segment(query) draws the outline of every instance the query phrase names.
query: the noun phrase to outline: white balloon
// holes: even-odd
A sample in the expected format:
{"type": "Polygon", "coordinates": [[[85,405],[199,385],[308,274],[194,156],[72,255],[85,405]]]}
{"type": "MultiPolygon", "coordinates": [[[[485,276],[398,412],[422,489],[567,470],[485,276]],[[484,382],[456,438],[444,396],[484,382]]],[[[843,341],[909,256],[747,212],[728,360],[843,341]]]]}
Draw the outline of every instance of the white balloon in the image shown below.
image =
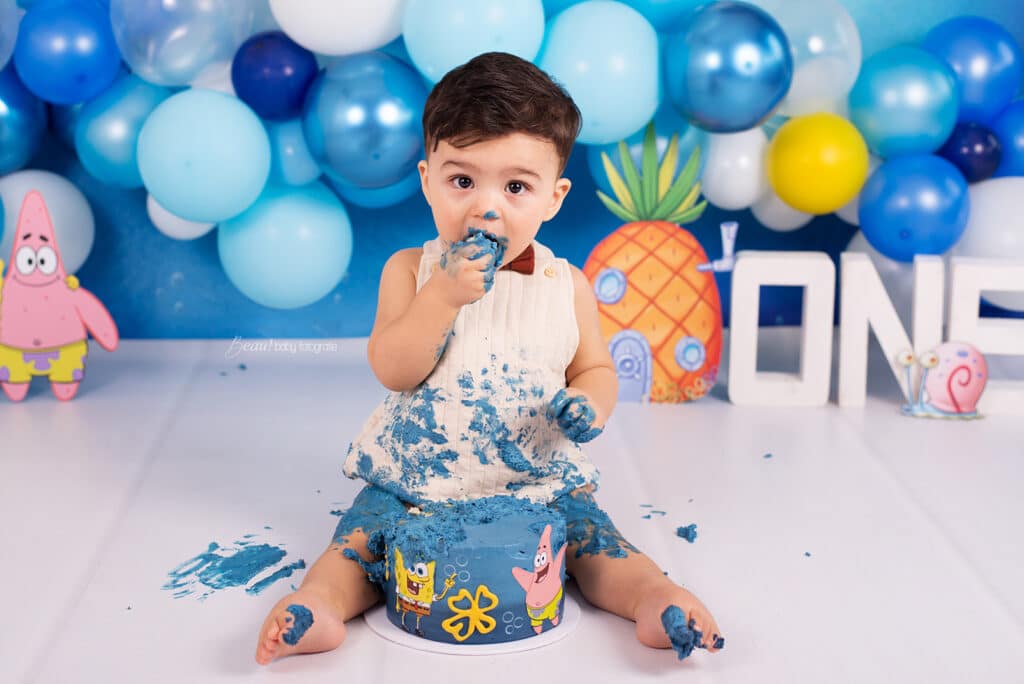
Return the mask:
{"type": "Polygon", "coordinates": [[[748,208],[768,190],[764,159],[767,137],[759,127],[736,133],[711,135],[704,170],[701,181],[703,196],[714,206],[728,210],[738,210],[748,208]]]}
{"type": "MultiPolygon", "coordinates": [[[[952,255],[987,258],[998,258],[1024,260],[1024,215],[1021,211],[1021,200],[1024,196],[1024,177],[1000,177],[969,185],[970,213],[966,227],[961,238],[952,250],[952,255]]],[[[997,306],[1017,311],[1024,311],[1024,292],[986,292],[983,298],[997,306]]]]}
{"type": "Polygon", "coordinates": [[[400,35],[405,0],[377,0],[370,2],[363,0],[270,0],[270,7],[274,17],[284,32],[296,42],[314,52],[330,55],[344,55],[372,50],[387,44],[400,35]]]}
{"type": "MultiPolygon", "coordinates": [[[[845,222],[852,225],[859,226],[859,192],[852,200],[842,207],[834,212],[836,215],[845,222]]],[[[882,162],[881,158],[871,154],[869,157],[869,163],[868,178],[882,162]]]]}
{"type": "Polygon", "coordinates": [[[37,170],[22,170],[0,178],[0,199],[3,205],[2,239],[0,239],[0,258],[8,261],[13,244],[18,215],[25,195],[33,189],[41,193],[52,221],[55,235],[66,273],[70,275],[78,271],[89,255],[93,246],[95,231],[94,217],[87,199],[77,187],[65,178],[54,173],[37,170]]]}
{"type": "Polygon", "coordinates": [[[839,112],[856,80],[861,65],[862,47],[856,24],[838,0],[753,0],[754,4],[761,6],[778,22],[787,36],[794,62],[794,75],[788,92],[780,107],[780,113],[795,116],[822,111],[839,112]]]}
{"type": "Polygon", "coordinates": [[[194,80],[189,84],[194,88],[207,89],[222,92],[233,97],[237,96],[232,81],[231,70],[231,64],[224,65],[218,64],[206,69],[194,80]]]}
{"type": "Polygon", "coordinates": [[[171,238],[179,240],[190,240],[198,238],[206,234],[214,227],[214,223],[202,223],[190,221],[177,216],[164,209],[152,196],[147,195],[147,213],[154,226],[162,233],[171,238]]]}
{"type": "Polygon", "coordinates": [[[752,205],[751,209],[754,216],[761,224],[770,229],[781,232],[788,232],[802,227],[813,219],[813,215],[799,211],[786,204],[773,190],[769,189],[766,193],[752,205]]]}

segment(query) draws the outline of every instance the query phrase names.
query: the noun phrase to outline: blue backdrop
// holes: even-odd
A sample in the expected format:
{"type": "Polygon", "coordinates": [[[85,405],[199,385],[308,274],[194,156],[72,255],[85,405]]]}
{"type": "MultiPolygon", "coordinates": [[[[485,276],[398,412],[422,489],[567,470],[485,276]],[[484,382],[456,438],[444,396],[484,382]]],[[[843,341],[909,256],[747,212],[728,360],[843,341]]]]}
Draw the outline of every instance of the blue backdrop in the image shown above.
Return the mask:
{"type": "MultiPolygon", "coordinates": [[[[48,169],[65,176],[82,190],[90,202],[97,220],[94,250],[78,274],[81,282],[107,305],[125,338],[324,337],[369,335],[375,310],[378,278],[384,262],[395,249],[420,244],[435,235],[428,207],[419,194],[392,208],[374,211],[348,206],[354,233],[353,257],[349,271],[334,292],[308,307],[287,311],[267,309],[248,300],[227,279],[219,263],[215,232],[192,242],[179,242],[165,237],[148,222],[145,190],[124,191],[105,186],[86,173],[73,154],[51,134],[28,168],[48,169]]],[[[1001,22],[1024,46],[1024,4],[1017,0],[944,0],[921,3],[914,0],[842,0],[859,27],[865,58],[896,43],[918,41],[933,25],[958,14],[977,14],[1001,22]]],[[[713,259],[721,255],[718,223],[732,219],[741,223],[736,249],[824,250],[836,258],[857,229],[831,215],[817,218],[801,230],[780,234],[761,227],[748,211],[724,212],[710,207],[699,221],[689,227],[713,259]]],[[[559,216],[542,228],[538,239],[581,268],[594,244],[622,224],[596,200],[583,146],[576,148],[566,172],[575,184],[559,216]]],[[[761,324],[798,324],[801,294],[797,289],[781,288],[762,293],[761,324]]],[[[718,277],[726,318],[730,290],[728,276],[718,277]]]]}

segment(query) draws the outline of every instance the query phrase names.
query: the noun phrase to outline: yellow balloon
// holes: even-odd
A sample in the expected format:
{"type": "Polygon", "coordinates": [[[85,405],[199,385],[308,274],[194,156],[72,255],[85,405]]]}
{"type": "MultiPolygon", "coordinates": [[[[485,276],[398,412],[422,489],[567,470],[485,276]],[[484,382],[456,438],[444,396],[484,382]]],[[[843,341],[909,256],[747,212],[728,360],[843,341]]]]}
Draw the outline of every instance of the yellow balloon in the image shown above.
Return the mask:
{"type": "Polygon", "coordinates": [[[830,213],[844,206],[859,193],[867,177],[869,166],[868,148],[859,131],[846,119],[832,113],[816,113],[791,119],[781,126],[770,141],[766,157],[767,177],[779,198],[793,208],[807,213],[822,214],[830,213]]]}

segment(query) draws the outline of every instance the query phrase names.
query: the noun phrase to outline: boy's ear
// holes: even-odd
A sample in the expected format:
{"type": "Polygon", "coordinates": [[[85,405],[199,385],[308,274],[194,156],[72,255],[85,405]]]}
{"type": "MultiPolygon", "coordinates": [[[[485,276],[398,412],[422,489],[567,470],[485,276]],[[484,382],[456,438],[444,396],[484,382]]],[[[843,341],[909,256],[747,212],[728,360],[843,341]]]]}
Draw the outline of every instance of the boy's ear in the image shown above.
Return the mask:
{"type": "Polygon", "coordinates": [[[427,171],[427,160],[422,160],[418,162],[417,168],[419,172],[421,181],[421,190],[425,198],[428,205],[429,206],[431,202],[428,188],[427,171]]]}
{"type": "Polygon", "coordinates": [[[566,196],[571,188],[571,182],[568,178],[562,177],[556,181],[551,204],[544,217],[544,221],[551,220],[559,211],[566,196]]]}

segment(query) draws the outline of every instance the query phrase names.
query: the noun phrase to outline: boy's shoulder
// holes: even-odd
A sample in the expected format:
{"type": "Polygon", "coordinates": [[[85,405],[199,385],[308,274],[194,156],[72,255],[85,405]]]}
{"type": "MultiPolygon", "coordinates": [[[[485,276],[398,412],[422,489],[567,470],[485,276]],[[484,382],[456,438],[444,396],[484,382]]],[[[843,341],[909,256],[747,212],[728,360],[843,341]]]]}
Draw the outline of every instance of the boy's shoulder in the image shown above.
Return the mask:
{"type": "Polygon", "coordinates": [[[388,265],[399,267],[407,267],[417,271],[423,254],[423,247],[412,247],[399,250],[393,253],[388,260],[388,265]]]}

